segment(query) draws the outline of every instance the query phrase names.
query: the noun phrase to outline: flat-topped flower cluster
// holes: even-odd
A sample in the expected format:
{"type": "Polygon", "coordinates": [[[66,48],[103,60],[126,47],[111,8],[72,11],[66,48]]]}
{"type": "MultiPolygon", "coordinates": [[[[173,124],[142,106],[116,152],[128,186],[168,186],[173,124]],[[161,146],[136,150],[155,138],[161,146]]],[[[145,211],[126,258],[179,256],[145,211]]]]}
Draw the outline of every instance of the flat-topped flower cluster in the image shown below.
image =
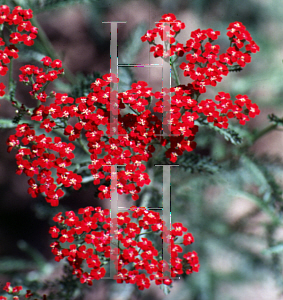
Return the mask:
{"type": "Polygon", "coordinates": [[[117,260],[118,269],[117,273],[114,277],[118,283],[125,282],[135,284],[141,289],[150,287],[150,280],[154,280],[157,285],[163,283],[169,285],[173,282],[170,277],[175,277],[183,273],[190,274],[193,272],[198,272],[199,267],[197,254],[196,251],[185,253],[181,259],[178,255],[184,251],[180,244],[187,246],[193,243],[194,239],[191,233],[184,233],[188,230],[180,223],[176,223],[172,224],[173,230],[169,231],[164,224],[158,212],[148,210],[142,207],[138,207],[132,206],[129,211],[117,213],[117,218],[111,220],[108,209],[103,210],[99,207],[87,207],[79,210],[78,214],[83,216],[81,218],[72,211],[65,212],[65,218],[60,212],[52,219],[59,224],[50,228],[50,235],[57,240],[51,244],[52,252],[55,256],[55,260],[59,261],[66,258],[73,269],[73,273],[80,279],[81,283],[86,283],[92,286],[92,281],[105,277],[106,271],[103,265],[107,263],[111,260],[117,260]],[[167,262],[162,259],[161,250],[156,249],[152,241],[145,237],[151,233],[155,233],[155,241],[159,237],[171,246],[171,261],[167,262]],[[112,238],[110,234],[111,221],[115,223],[115,219],[117,226],[113,229],[115,234],[112,238]],[[110,248],[110,242],[116,242],[116,247],[110,248]],[[177,242],[178,238],[182,238],[182,242],[177,242]],[[67,243],[67,247],[64,247],[64,243],[67,243]]]}

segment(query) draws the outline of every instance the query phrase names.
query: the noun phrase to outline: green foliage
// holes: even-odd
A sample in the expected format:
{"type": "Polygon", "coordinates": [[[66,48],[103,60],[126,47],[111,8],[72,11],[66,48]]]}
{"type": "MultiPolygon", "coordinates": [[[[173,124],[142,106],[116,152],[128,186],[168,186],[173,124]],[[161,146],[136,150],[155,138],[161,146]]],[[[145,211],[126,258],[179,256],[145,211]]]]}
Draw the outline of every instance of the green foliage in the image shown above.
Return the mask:
{"type": "Polygon", "coordinates": [[[64,275],[59,279],[57,279],[53,281],[46,281],[43,286],[42,288],[45,289],[51,290],[51,291],[48,295],[48,300],[54,300],[61,299],[68,300],[76,298],[79,299],[83,299],[85,293],[84,291],[86,290],[86,286],[82,285],[72,273],[72,269],[69,265],[65,265],[64,268],[64,275]]]}
{"type": "Polygon", "coordinates": [[[270,122],[274,122],[277,126],[280,125],[278,126],[283,126],[283,118],[280,118],[275,115],[275,114],[272,114],[268,115],[268,117],[270,121],[270,122]]]}
{"type": "MultiPolygon", "coordinates": [[[[283,210],[283,200],[282,195],[283,191],[282,189],[276,181],[274,174],[268,169],[270,169],[269,164],[270,159],[266,159],[266,156],[264,159],[256,158],[252,158],[253,162],[257,167],[257,172],[261,174],[265,178],[264,183],[261,187],[260,191],[262,194],[262,198],[264,202],[270,205],[282,214],[283,210]]],[[[282,166],[282,161],[281,164],[282,166]]]]}
{"type": "Polygon", "coordinates": [[[237,133],[236,128],[234,127],[235,129],[230,129],[232,126],[229,125],[230,128],[228,129],[220,128],[219,128],[215,126],[211,123],[207,122],[208,121],[203,119],[199,119],[197,120],[196,121],[196,125],[203,126],[204,126],[207,128],[209,128],[219,133],[224,136],[225,140],[230,141],[232,144],[237,145],[241,144],[242,142],[242,138],[238,132],[237,133]]]}
{"type": "MultiPolygon", "coordinates": [[[[56,278],[49,280],[39,281],[38,277],[44,275],[35,271],[36,276],[19,276],[20,279],[15,280],[13,284],[23,286],[23,291],[31,290],[33,294],[33,297],[40,297],[36,299],[42,299],[43,294],[47,295],[47,300],[56,300],[60,299],[69,300],[73,299],[80,300],[84,300],[85,292],[89,286],[85,285],[82,285],[79,280],[77,280],[76,276],[72,274],[72,269],[73,268],[66,264],[63,267],[63,274],[60,278],[56,278]],[[41,292],[35,292],[39,290],[41,292]]],[[[55,266],[50,266],[51,270],[55,266]]]]}
{"type": "Polygon", "coordinates": [[[77,83],[73,86],[72,87],[71,91],[69,94],[69,96],[74,98],[86,96],[91,92],[93,92],[93,91],[90,87],[91,84],[98,78],[102,78],[100,73],[96,72],[91,73],[93,74],[89,74],[85,75],[81,74],[77,75],[76,81],[77,83]]]}
{"type": "Polygon", "coordinates": [[[21,259],[7,256],[8,257],[2,257],[0,260],[0,269],[2,274],[13,274],[15,275],[19,273],[20,272],[27,271],[35,268],[36,266],[36,264],[35,263],[25,259],[21,259]]]}
{"type": "Polygon", "coordinates": [[[281,243],[277,245],[269,248],[262,251],[263,254],[267,255],[275,253],[279,253],[283,252],[283,244],[281,243]]]}
{"type": "Polygon", "coordinates": [[[229,66],[228,68],[229,72],[239,72],[243,70],[243,68],[241,66],[237,65],[233,66],[229,66]]]}
{"type": "MultiPolygon", "coordinates": [[[[0,129],[16,128],[18,124],[16,123],[19,123],[14,121],[15,120],[8,119],[0,119],[0,129]]],[[[16,120],[17,121],[18,121],[18,119],[16,120]]]]}
{"type": "Polygon", "coordinates": [[[221,167],[221,166],[216,163],[210,156],[205,156],[191,152],[186,152],[179,158],[178,163],[182,169],[183,169],[190,172],[191,173],[200,173],[213,174],[217,172],[218,172],[221,167]]]}
{"type": "MultiPolygon", "coordinates": [[[[178,164],[179,166],[178,168],[182,169],[191,174],[196,173],[213,174],[217,172],[221,168],[210,156],[206,156],[192,152],[189,152],[185,151],[182,156],[180,156],[175,164],[178,164]]],[[[163,158],[165,159],[156,159],[156,164],[165,164],[169,165],[173,163],[167,158],[163,158]]]]}
{"type": "MultiPolygon", "coordinates": [[[[198,276],[187,276],[184,287],[191,296],[190,299],[199,299],[200,295],[209,295],[206,299],[219,299],[217,285],[225,281],[234,285],[238,283],[251,282],[257,278],[261,272],[271,275],[274,268],[273,259],[270,255],[263,258],[259,252],[253,250],[259,245],[269,245],[268,238],[273,237],[278,224],[282,223],[280,215],[274,208],[274,202],[279,201],[278,197],[282,192],[271,173],[267,171],[268,161],[262,165],[262,161],[249,156],[246,149],[241,149],[241,159],[233,158],[229,154],[222,163],[222,167],[213,176],[209,176],[205,173],[187,176],[181,168],[173,168],[171,179],[172,201],[172,222],[181,221],[187,226],[194,236],[198,237],[195,242],[194,248],[202,258],[200,262],[202,270],[198,276]],[[235,221],[227,219],[236,196],[249,201],[254,201],[257,207],[245,214],[244,213],[235,221]],[[273,224],[274,232],[269,231],[265,236],[250,232],[249,228],[255,217],[260,217],[264,211],[273,224]],[[222,264],[231,264],[228,271],[222,271],[222,264]],[[219,267],[215,264],[211,265],[211,261],[220,261],[219,267]],[[251,187],[259,192],[254,192],[251,187]]],[[[282,249],[282,242],[274,245],[262,253],[266,254],[279,253],[282,249]]],[[[282,259],[278,259],[277,268],[282,270],[282,259]]],[[[265,229],[266,223],[257,225],[265,229]]]]}
{"type": "Polygon", "coordinates": [[[230,141],[232,144],[237,145],[242,143],[242,139],[239,134],[239,133],[232,129],[225,129],[216,127],[210,124],[209,127],[212,128],[219,133],[224,136],[225,140],[230,141]]]}

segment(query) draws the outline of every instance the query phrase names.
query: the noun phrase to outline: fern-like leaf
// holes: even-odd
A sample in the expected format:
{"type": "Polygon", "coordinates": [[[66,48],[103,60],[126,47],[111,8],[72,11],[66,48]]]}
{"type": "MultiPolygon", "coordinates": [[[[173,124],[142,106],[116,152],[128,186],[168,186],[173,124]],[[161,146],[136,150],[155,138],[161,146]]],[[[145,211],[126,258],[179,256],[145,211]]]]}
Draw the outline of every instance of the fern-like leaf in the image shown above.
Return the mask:
{"type": "Polygon", "coordinates": [[[273,114],[269,114],[271,115],[268,115],[268,117],[271,123],[272,122],[273,122],[277,125],[278,125],[282,126],[283,124],[283,118],[280,118],[273,114]]]}
{"type": "Polygon", "coordinates": [[[239,72],[243,70],[243,68],[238,65],[234,66],[228,67],[229,72],[239,72]]]}

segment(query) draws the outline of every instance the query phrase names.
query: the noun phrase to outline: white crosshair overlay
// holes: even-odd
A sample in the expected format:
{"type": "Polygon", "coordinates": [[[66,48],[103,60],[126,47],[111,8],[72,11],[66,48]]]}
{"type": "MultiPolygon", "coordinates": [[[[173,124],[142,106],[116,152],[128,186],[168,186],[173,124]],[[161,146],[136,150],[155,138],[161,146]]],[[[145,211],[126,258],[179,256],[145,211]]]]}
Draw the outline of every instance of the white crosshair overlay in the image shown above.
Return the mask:
{"type": "MultiPolygon", "coordinates": [[[[169,63],[163,61],[162,65],[156,64],[118,64],[118,45],[117,41],[118,23],[126,23],[128,22],[113,21],[109,22],[101,22],[103,23],[111,23],[110,36],[110,73],[114,74],[118,79],[118,67],[162,67],[162,91],[166,90],[169,91],[169,100],[164,97],[163,104],[163,134],[156,134],[156,136],[174,136],[171,132],[171,124],[170,119],[171,113],[170,108],[171,94],[170,90],[171,86],[171,59],[169,56],[169,63]]],[[[110,253],[114,253],[118,243],[114,238],[117,227],[117,217],[118,211],[127,211],[129,208],[118,207],[117,178],[117,167],[123,165],[111,165],[111,204],[110,215],[111,221],[110,234],[112,238],[110,253]]],[[[145,208],[152,210],[163,210],[162,220],[171,232],[171,201],[170,166],[180,166],[178,165],[154,165],[163,167],[163,207],[157,208],[145,208]]],[[[111,109],[110,114],[110,137],[116,136],[115,137],[125,135],[118,133],[118,102],[116,96],[116,94],[110,93],[110,105],[111,109]]],[[[117,276],[118,264],[118,260],[114,254],[115,259],[110,259],[110,277],[103,277],[103,279],[113,279],[117,276]]],[[[171,243],[165,243],[165,239],[163,237],[163,260],[170,263],[171,255],[171,243]]],[[[118,83],[111,82],[110,85],[111,90],[118,91],[118,83]]],[[[179,277],[171,277],[171,272],[169,272],[169,276],[161,278],[181,279],[179,277]]],[[[166,33],[163,29],[163,41],[166,41],[166,33]]],[[[165,46],[163,46],[164,52],[165,54],[165,46]]],[[[119,277],[121,279],[125,279],[127,278],[119,277]]],[[[170,24],[174,22],[166,22],[170,24]]]]}

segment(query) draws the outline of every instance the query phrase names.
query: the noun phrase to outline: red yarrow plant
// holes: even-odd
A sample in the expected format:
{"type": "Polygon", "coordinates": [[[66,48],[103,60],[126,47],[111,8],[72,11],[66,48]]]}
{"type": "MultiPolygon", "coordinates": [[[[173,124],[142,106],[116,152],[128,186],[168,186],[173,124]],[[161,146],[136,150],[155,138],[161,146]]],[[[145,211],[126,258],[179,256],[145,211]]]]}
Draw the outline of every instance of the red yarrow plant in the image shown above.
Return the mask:
{"type": "MultiPolygon", "coordinates": [[[[117,171],[117,194],[130,194],[133,200],[139,199],[138,195],[144,185],[149,185],[151,181],[146,171],[146,164],[156,151],[154,144],[166,149],[165,155],[172,164],[186,151],[193,151],[197,145],[194,139],[198,131],[198,124],[213,125],[224,130],[228,128],[230,119],[235,119],[242,125],[260,113],[258,107],[245,95],[237,95],[233,101],[229,93],[219,92],[214,99],[205,99],[206,87],[215,86],[231,71],[241,69],[251,61],[251,54],[260,50],[242,23],[234,22],[229,25],[227,35],[230,41],[230,47],[220,55],[220,46],[215,43],[221,32],[210,29],[193,31],[185,44],[179,43],[176,37],[186,26],[172,14],[165,14],[154,28],[141,37],[142,42],[148,42],[153,45],[150,49],[155,57],[161,57],[172,65],[177,86],[153,92],[146,81],[139,81],[132,84],[130,89],[120,93],[111,88],[112,84],[120,82],[118,77],[110,73],[98,78],[90,85],[91,91],[88,95],[74,99],[67,94],[53,91],[48,94],[45,92],[48,85],[64,74],[61,61],[46,56],[42,60],[43,68],[25,64],[20,69],[19,81],[31,87],[30,94],[35,104],[31,110],[13,99],[9,99],[19,115],[29,117],[31,121],[18,124],[15,132],[7,140],[8,152],[16,149],[17,174],[27,174],[29,187],[27,192],[34,198],[42,194],[51,206],[58,206],[66,188],[80,189],[83,183],[83,177],[80,168],[74,168],[75,163],[81,165],[76,159],[75,153],[78,148],[85,152],[88,158],[87,167],[95,185],[99,185],[99,199],[110,199],[112,191],[109,185],[111,178],[111,165],[125,165],[122,170],[117,171]],[[110,136],[112,104],[112,98],[116,99],[118,111],[118,136],[110,136]],[[179,83],[178,76],[175,65],[176,60],[185,55],[186,61],[178,66],[191,81],[185,85],[179,83]],[[162,123],[154,113],[164,113],[164,101],[170,99],[170,119],[162,123]],[[161,136],[163,125],[171,125],[171,136],[161,136]],[[151,111],[150,106],[154,97],[158,100],[151,111]],[[155,42],[158,35],[164,43],[164,46],[155,42]]],[[[106,272],[101,263],[118,257],[117,282],[134,283],[141,289],[148,288],[152,279],[157,284],[171,284],[171,277],[164,278],[164,270],[169,272],[170,276],[175,277],[179,274],[197,272],[199,267],[197,254],[193,251],[178,257],[178,253],[182,253],[182,247],[175,242],[178,236],[183,237],[183,246],[195,241],[190,233],[183,235],[187,230],[181,223],[172,224],[173,230],[167,230],[158,213],[142,208],[132,207],[133,215],[131,220],[128,212],[117,214],[118,226],[115,237],[121,245],[114,254],[110,252],[110,221],[107,210],[89,207],[78,211],[84,216],[82,220],[72,212],[67,212],[65,219],[60,213],[53,219],[61,225],[50,227],[50,233],[53,238],[59,238],[51,246],[56,262],[66,258],[81,282],[91,285],[93,279],[102,279],[106,272]],[[171,245],[171,262],[165,262],[160,259],[158,251],[147,238],[138,239],[143,229],[147,235],[150,231],[156,232],[171,245]],[[65,242],[72,243],[68,248],[61,247],[65,242]],[[83,263],[87,264],[89,271],[83,268],[83,263]],[[85,244],[93,246],[90,249],[85,244]]],[[[32,18],[32,11],[17,7],[10,13],[10,8],[2,4],[0,23],[12,30],[9,42],[0,39],[0,70],[0,75],[5,75],[8,70],[7,64],[18,57],[18,50],[15,45],[21,42],[30,47],[37,33],[37,28],[33,27],[28,19],[32,18]]],[[[5,85],[0,83],[0,97],[5,95],[5,85]]]]}
{"type": "MultiPolygon", "coordinates": [[[[231,44],[226,53],[220,55],[217,59],[220,46],[210,44],[217,38],[218,34],[213,34],[211,29],[192,32],[191,37],[186,43],[185,52],[194,52],[187,54],[188,63],[183,63],[179,66],[184,71],[184,75],[190,77],[193,81],[185,86],[181,85],[153,93],[146,82],[142,81],[133,84],[131,89],[121,93],[111,90],[110,84],[120,80],[112,74],[105,74],[102,78],[98,78],[90,87],[94,90],[86,96],[74,99],[66,94],[51,92],[49,96],[44,91],[48,83],[53,81],[64,72],[61,62],[57,60],[52,61],[48,56],[41,59],[46,70],[30,65],[21,67],[20,81],[32,87],[31,96],[41,104],[37,106],[30,112],[32,121],[40,122],[40,127],[48,133],[53,132],[56,136],[56,131],[63,129],[63,133],[71,143],[63,142],[61,136],[52,138],[45,134],[37,135],[35,131],[26,123],[19,124],[16,130],[16,134],[10,136],[7,142],[9,152],[14,148],[18,149],[17,156],[18,174],[24,173],[28,176],[37,178],[29,181],[31,185],[29,192],[34,198],[41,193],[45,193],[47,202],[56,207],[64,193],[60,186],[77,188],[81,187],[82,177],[70,170],[74,158],[75,142],[80,143],[83,135],[88,143],[85,149],[90,158],[89,168],[94,180],[94,184],[98,185],[104,177],[109,182],[111,176],[106,175],[111,169],[105,165],[126,165],[125,171],[119,171],[117,175],[118,181],[118,192],[132,195],[132,200],[137,200],[142,186],[150,183],[144,165],[152,156],[155,151],[154,143],[161,145],[167,149],[165,154],[171,162],[176,162],[178,157],[186,151],[193,151],[196,146],[194,138],[198,130],[196,123],[200,120],[205,120],[217,127],[227,129],[229,125],[229,119],[236,119],[242,124],[259,114],[258,106],[252,102],[246,95],[237,95],[234,103],[229,93],[220,92],[215,96],[215,100],[207,99],[199,101],[199,97],[206,92],[206,85],[216,86],[229,71],[227,66],[235,64],[243,66],[240,62],[242,55],[249,58],[251,52],[257,52],[258,48],[242,24],[236,21],[228,27],[231,44]],[[162,123],[148,108],[153,96],[158,100],[153,108],[154,112],[163,113],[163,100],[168,98],[171,92],[171,117],[170,121],[172,137],[159,137],[162,129],[162,123]],[[110,129],[110,93],[116,95],[119,108],[119,138],[109,137],[110,129]],[[241,34],[248,38],[240,45],[236,38],[241,34]],[[121,111],[127,107],[136,112],[121,115],[121,111]],[[247,41],[246,52],[242,53],[237,47],[243,46],[247,41]],[[52,178],[51,169],[56,169],[57,181],[52,178]],[[54,103],[43,105],[49,97],[54,99],[54,103]],[[99,126],[107,127],[106,134],[99,126]],[[68,124],[76,119],[76,124],[68,124]],[[206,38],[209,42],[202,45],[206,38]],[[140,178],[147,178],[147,180],[137,180],[140,178]],[[214,53],[213,60],[209,55],[214,53]]],[[[99,199],[110,199],[110,186],[100,185],[99,199]]],[[[180,55],[180,51],[173,51],[171,55],[180,55]]],[[[157,28],[154,32],[160,34],[161,29],[157,28]]],[[[151,43],[155,41],[147,38],[151,43]]]]}

